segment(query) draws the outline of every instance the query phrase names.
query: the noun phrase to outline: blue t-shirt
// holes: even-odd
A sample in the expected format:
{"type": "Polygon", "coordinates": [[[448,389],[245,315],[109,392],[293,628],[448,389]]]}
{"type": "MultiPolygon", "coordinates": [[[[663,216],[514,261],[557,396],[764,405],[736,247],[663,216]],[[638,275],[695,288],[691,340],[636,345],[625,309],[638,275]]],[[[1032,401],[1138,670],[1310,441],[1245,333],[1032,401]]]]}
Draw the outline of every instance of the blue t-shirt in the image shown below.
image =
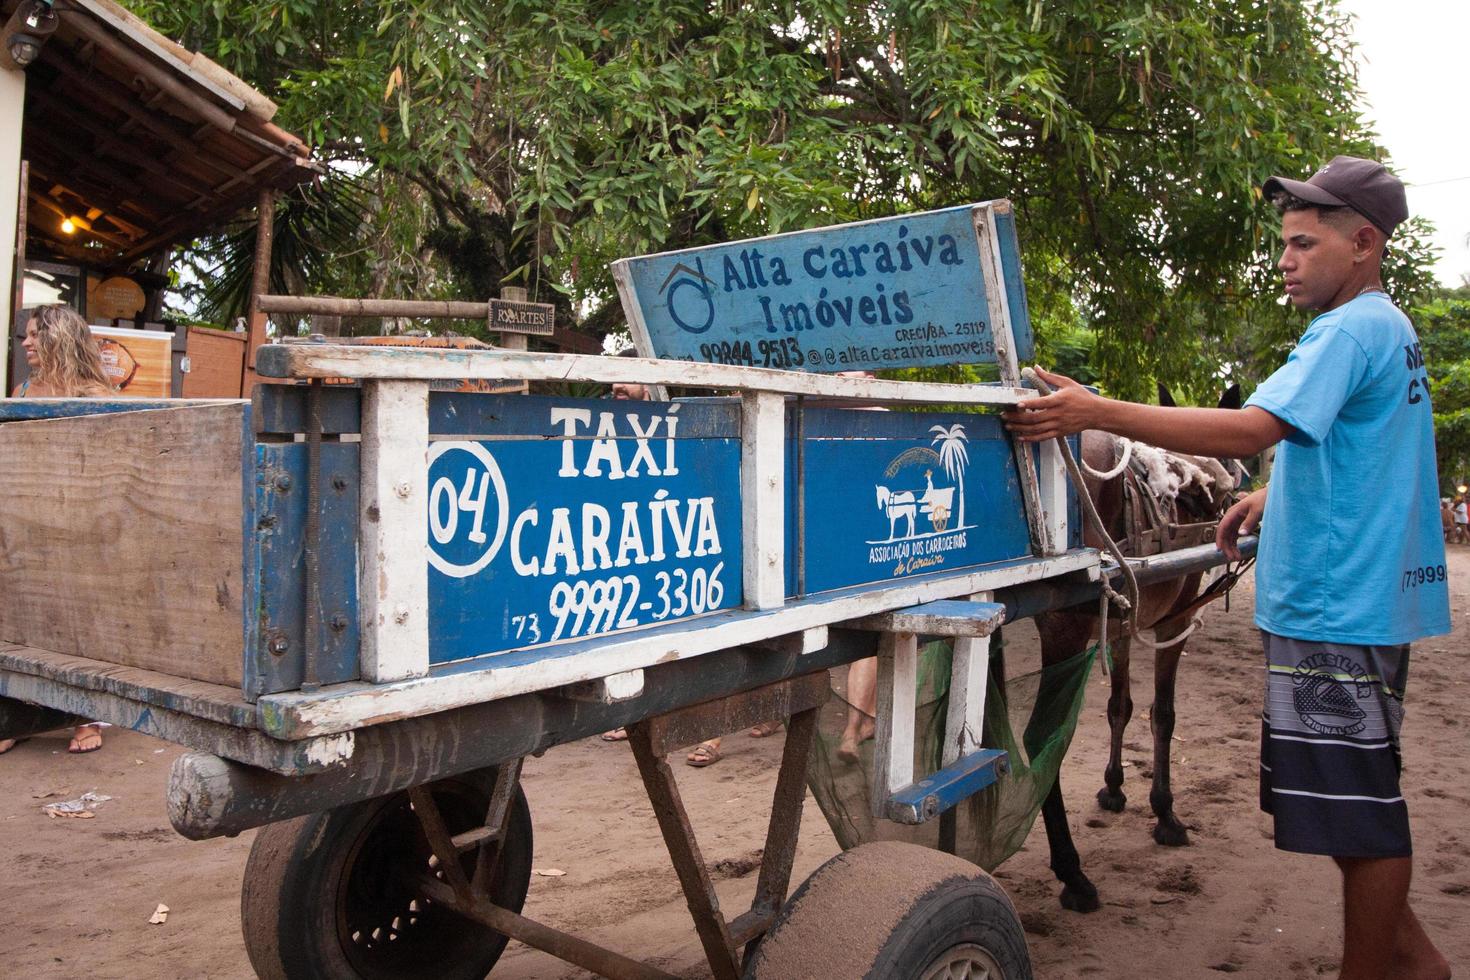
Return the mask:
{"type": "Polygon", "coordinates": [[[1247,401],[1291,425],[1294,431],[1279,446],[1270,483],[1257,563],[1256,622],[1261,629],[1287,638],[1366,645],[1395,645],[1451,631],[1428,377],[1413,326],[1384,293],[1368,293],[1314,319],[1284,365],[1262,384],[1247,401]]]}

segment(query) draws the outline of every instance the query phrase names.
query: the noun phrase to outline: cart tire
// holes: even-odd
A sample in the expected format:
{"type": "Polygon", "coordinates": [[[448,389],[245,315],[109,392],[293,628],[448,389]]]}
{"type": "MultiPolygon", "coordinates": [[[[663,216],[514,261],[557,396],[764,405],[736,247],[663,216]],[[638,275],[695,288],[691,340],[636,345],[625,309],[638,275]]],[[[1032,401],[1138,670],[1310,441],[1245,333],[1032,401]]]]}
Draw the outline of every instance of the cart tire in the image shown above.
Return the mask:
{"type": "MultiPolygon", "coordinates": [[[[508,940],[503,934],[434,906],[420,894],[411,879],[432,867],[430,850],[404,792],[266,826],[258,833],[246,865],[241,902],[244,939],[252,966],[263,980],[380,980],[414,978],[481,980],[498,960],[508,940]]],[[[493,903],[519,913],[528,890],[532,856],[531,818],[525,796],[518,786],[508,821],[507,835],[490,889],[493,903]]],[[[433,783],[432,794],[452,835],[483,823],[496,771],[492,767],[433,783]]],[[[471,849],[463,855],[467,875],[472,872],[478,851],[471,849]]]]}
{"type": "Polygon", "coordinates": [[[953,855],[899,842],[865,844],[834,857],[810,876],[785,905],[745,968],[745,980],[785,980],[797,976],[824,976],[881,980],[981,980],[1031,980],[1032,972],[1023,928],[1005,891],[981,868],[953,855]]]}

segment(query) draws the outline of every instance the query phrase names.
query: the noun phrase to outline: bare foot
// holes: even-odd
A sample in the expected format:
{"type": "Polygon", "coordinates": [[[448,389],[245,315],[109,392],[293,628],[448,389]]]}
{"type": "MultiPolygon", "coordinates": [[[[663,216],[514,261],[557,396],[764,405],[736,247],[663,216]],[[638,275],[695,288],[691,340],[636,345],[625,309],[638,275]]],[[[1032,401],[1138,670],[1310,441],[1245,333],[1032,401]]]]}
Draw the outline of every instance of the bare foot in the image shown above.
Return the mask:
{"type": "Polygon", "coordinates": [[[4,754],[12,749],[17,745],[19,740],[15,739],[4,739],[0,741],[0,754],[4,754]]]}
{"type": "Polygon", "coordinates": [[[750,737],[755,738],[769,737],[779,731],[784,723],[780,721],[767,721],[759,724],[751,728],[748,733],[750,737]]]}
{"type": "Polygon", "coordinates": [[[837,753],[838,758],[849,763],[856,764],[860,757],[858,747],[861,742],[874,738],[874,722],[870,719],[866,719],[856,729],[850,728],[844,731],[837,753]]]}
{"type": "Polygon", "coordinates": [[[628,735],[625,728],[621,727],[610,730],[601,734],[600,739],[606,742],[614,742],[623,741],[628,739],[628,735]]]}
{"type": "Polygon", "coordinates": [[[102,735],[100,726],[93,724],[86,724],[76,727],[67,751],[72,754],[83,754],[95,751],[102,747],[102,735]]]}

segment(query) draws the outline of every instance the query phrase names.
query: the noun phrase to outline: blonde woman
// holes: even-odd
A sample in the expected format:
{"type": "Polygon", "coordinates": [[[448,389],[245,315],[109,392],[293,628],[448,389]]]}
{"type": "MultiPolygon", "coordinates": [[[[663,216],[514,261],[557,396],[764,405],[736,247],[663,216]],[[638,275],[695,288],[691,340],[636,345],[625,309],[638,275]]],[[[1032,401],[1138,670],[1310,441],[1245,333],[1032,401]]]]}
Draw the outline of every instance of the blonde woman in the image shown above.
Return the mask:
{"type": "Polygon", "coordinates": [[[115,393],[115,389],[105,374],[99,344],[85,321],[75,310],[63,304],[52,304],[32,309],[23,344],[30,377],[14,390],[12,397],[104,397],[115,393]]]}
{"type": "MultiPolygon", "coordinates": [[[[116,393],[104,371],[99,345],[83,318],[71,308],[61,303],[33,308],[22,345],[30,373],[29,378],[14,390],[12,397],[104,397],[116,393]]],[[[102,726],[96,722],[76,726],[67,751],[73,753],[94,752],[102,746],[102,726]]],[[[15,747],[16,740],[0,739],[0,755],[15,747]]]]}

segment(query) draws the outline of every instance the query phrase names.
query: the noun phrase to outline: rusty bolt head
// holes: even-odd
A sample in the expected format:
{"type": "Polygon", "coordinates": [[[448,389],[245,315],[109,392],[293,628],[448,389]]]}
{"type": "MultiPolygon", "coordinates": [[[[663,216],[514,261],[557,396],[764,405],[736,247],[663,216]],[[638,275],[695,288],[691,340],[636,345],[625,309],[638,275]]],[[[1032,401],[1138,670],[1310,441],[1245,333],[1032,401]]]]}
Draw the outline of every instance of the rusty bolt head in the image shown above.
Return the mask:
{"type": "Polygon", "coordinates": [[[288,652],[290,647],[290,642],[283,632],[276,632],[270,639],[268,647],[270,653],[276,656],[281,656],[288,652]]]}
{"type": "Polygon", "coordinates": [[[341,633],[347,628],[348,622],[345,616],[338,614],[333,617],[330,622],[330,627],[334,632],[341,633]]]}
{"type": "Polygon", "coordinates": [[[332,477],[332,484],[333,488],[339,491],[345,490],[347,486],[347,482],[344,476],[337,474],[332,477]]]}
{"type": "Polygon", "coordinates": [[[410,615],[409,610],[406,606],[398,606],[394,613],[394,620],[397,625],[404,625],[408,620],[410,615]]]}
{"type": "Polygon", "coordinates": [[[292,485],[292,481],[290,476],[286,474],[280,474],[274,481],[276,488],[281,491],[288,491],[292,485]]]}
{"type": "Polygon", "coordinates": [[[395,485],[395,492],[400,498],[407,499],[411,493],[411,485],[405,481],[395,485]]]}

